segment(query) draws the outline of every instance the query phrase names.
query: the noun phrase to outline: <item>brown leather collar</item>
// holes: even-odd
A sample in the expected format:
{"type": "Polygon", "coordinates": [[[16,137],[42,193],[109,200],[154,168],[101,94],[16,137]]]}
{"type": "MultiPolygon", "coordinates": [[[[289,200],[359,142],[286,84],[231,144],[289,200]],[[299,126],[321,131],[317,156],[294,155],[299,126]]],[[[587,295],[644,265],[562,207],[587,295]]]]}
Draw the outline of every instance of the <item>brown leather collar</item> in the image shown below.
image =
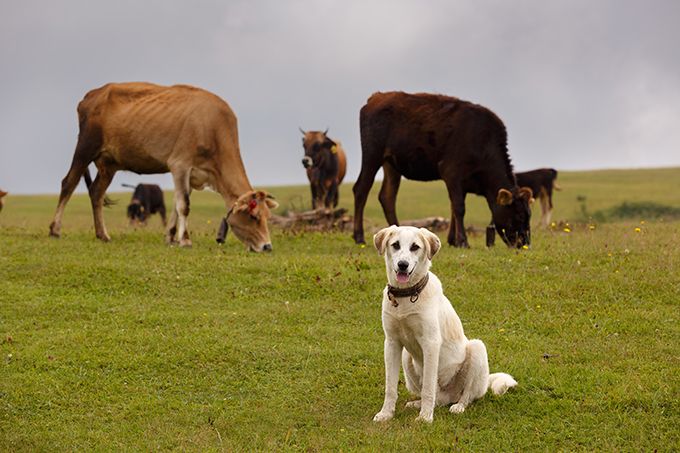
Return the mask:
{"type": "Polygon", "coordinates": [[[388,291],[387,292],[388,298],[394,307],[397,307],[398,305],[396,298],[405,297],[409,297],[410,303],[415,303],[418,299],[421,292],[427,284],[429,280],[429,271],[417,284],[411,287],[406,288],[402,288],[394,287],[388,284],[387,287],[388,291]]]}

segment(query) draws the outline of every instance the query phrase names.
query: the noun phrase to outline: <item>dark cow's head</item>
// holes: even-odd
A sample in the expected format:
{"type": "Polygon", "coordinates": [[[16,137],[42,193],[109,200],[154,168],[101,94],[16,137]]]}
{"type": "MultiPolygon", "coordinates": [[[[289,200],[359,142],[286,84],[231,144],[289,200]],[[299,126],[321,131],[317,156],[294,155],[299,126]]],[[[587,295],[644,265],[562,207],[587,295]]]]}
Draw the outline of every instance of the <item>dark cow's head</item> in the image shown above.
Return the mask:
{"type": "Polygon", "coordinates": [[[127,206],[127,215],[130,221],[130,226],[133,226],[138,223],[145,224],[148,213],[146,212],[144,207],[139,200],[133,199],[131,203],[127,206]]]}
{"type": "Polygon", "coordinates": [[[327,136],[328,129],[325,131],[308,131],[306,132],[300,128],[303,135],[302,142],[305,153],[302,163],[305,168],[308,169],[319,166],[324,158],[325,151],[332,151],[337,144],[327,136]]]}
{"type": "Polygon", "coordinates": [[[259,252],[272,250],[272,246],[268,229],[268,220],[271,215],[270,209],[274,209],[279,206],[272,196],[262,191],[249,191],[238,198],[223,221],[217,239],[218,242],[223,242],[229,226],[233,229],[234,235],[252,251],[259,252]]]}
{"type": "Polygon", "coordinates": [[[509,190],[501,188],[498,192],[496,202],[492,209],[492,214],[493,220],[496,230],[501,238],[508,246],[519,248],[530,245],[530,215],[531,217],[530,205],[533,201],[533,195],[531,189],[527,187],[523,187],[518,189],[509,190]]]}

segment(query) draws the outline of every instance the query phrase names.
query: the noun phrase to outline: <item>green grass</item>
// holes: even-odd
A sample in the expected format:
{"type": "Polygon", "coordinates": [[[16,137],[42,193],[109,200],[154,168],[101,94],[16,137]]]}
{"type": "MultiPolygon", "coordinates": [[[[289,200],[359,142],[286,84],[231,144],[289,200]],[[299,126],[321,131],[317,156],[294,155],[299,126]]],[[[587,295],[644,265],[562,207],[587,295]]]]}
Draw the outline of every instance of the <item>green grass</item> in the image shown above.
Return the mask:
{"type": "MultiPolygon", "coordinates": [[[[349,233],[292,235],[273,231],[273,254],[250,254],[230,235],[224,247],[213,243],[223,206],[217,194],[194,193],[190,221],[193,249],[164,246],[160,221],[153,217],[147,229],[128,229],[124,215],[128,194],[113,194],[120,204],[105,212],[112,242],[104,245],[94,238],[88,198],[76,195],[67,208],[61,241],[46,237],[57,196],[8,196],[0,222],[0,451],[109,451],[190,450],[194,451],[311,450],[419,451],[430,450],[499,451],[677,451],[680,447],[680,318],[680,221],[639,218],[586,225],[579,196],[586,196],[587,212],[609,209],[627,202],[649,202],[680,207],[680,169],[560,173],[554,220],[572,222],[572,231],[534,231],[532,249],[520,252],[500,246],[486,250],[483,236],[470,237],[471,250],[443,247],[433,265],[469,336],[486,342],[492,371],[509,371],[519,382],[518,388],[500,398],[489,395],[458,416],[438,407],[433,425],[414,423],[417,412],[402,407],[408,396],[402,383],[395,419],[382,425],[371,422],[383,399],[382,331],[380,321],[380,292],[385,283],[383,261],[371,247],[355,247],[349,233]]],[[[397,208],[402,219],[448,214],[448,200],[442,183],[421,184],[404,181],[397,208]]],[[[270,188],[285,208],[304,206],[309,195],[306,187],[270,188]]],[[[467,224],[483,227],[490,217],[482,200],[469,196],[467,224]]],[[[374,192],[367,208],[369,228],[382,226],[383,218],[374,192]]],[[[352,207],[350,186],[342,186],[341,205],[352,207]]]]}

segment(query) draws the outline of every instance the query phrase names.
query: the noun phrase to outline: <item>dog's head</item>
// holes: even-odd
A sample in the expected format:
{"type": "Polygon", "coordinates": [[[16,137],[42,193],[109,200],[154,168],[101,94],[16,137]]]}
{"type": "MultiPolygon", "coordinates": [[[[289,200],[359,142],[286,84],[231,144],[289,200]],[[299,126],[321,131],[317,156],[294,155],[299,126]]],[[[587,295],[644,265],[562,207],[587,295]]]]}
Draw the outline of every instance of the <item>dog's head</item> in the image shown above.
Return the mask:
{"type": "Polygon", "coordinates": [[[421,280],[427,273],[431,265],[431,258],[440,250],[441,242],[435,234],[424,228],[390,226],[379,231],[374,237],[374,244],[379,253],[385,257],[386,269],[389,285],[397,287],[407,287],[412,286],[421,280]]]}

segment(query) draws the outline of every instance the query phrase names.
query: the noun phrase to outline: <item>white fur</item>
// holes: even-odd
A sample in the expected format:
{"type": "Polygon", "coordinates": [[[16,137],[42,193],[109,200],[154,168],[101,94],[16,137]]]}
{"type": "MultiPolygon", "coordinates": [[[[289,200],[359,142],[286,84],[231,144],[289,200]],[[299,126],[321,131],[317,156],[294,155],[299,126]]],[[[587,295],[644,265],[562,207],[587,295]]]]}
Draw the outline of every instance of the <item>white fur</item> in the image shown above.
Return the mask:
{"type": "Polygon", "coordinates": [[[440,242],[436,235],[423,228],[391,226],[380,231],[374,237],[375,246],[385,259],[388,282],[391,286],[412,287],[429,272],[429,280],[416,302],[412,304],[408,297],[398,298],[396,308],[389,299],[386,288],[383,294],[382,309],[382,322],[385,335],[384,349],[385,369],[385,399],[381,410],[374,416],[374,421],[384,421],[393,418],[396,405],[400,363],[404,370],[406,386],[411,393],[419,396],[420,400],[407,403],[407,407],[419,408],[420,412],[417,420],[432,422],[435,405],[445,405],[453,403],[449,410],[453,413],[461,413],[471,403],[485,394],[489,388],[498,396],[518,384],[510,375],[503,373],[489,374],[486,346],[480,339],[468,340],[464,334],[462,324],[450,302],[443,293],[440,280],[429,270],[432,258],[440,248],[440,242]],[[408,262],[409,282],[397,283],[396,276],[399,260],[408,262]]]}

